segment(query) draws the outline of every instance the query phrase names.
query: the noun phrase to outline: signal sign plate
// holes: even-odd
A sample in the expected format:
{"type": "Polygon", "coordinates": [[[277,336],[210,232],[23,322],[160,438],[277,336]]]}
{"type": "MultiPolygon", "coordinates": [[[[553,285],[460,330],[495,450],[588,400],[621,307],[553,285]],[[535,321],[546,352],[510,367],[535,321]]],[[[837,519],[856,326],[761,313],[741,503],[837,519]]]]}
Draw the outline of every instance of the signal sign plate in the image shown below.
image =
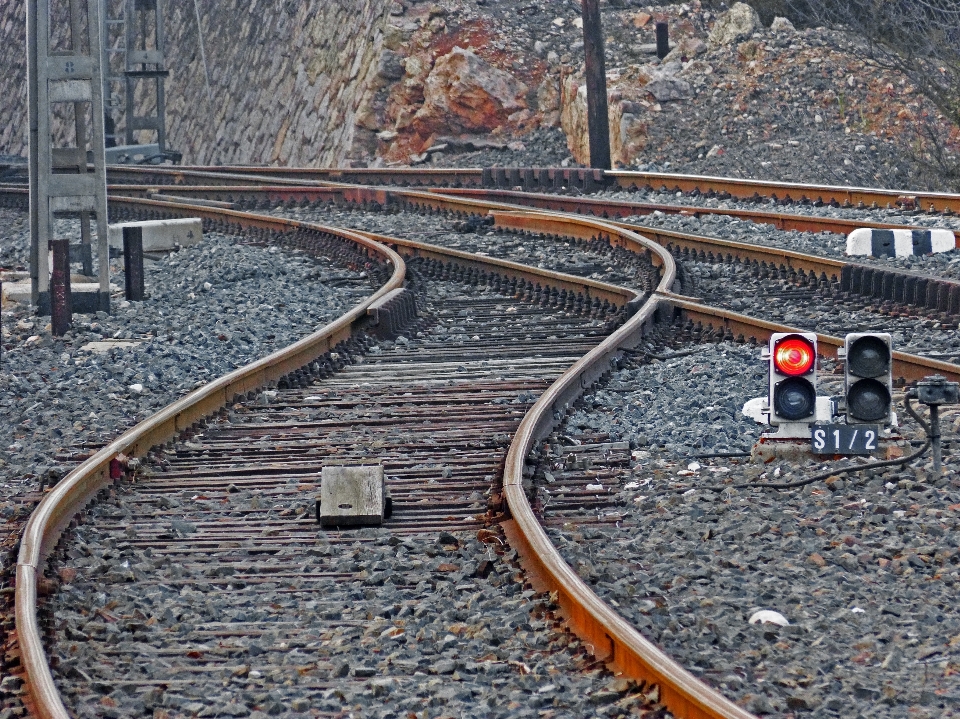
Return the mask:
{"type": "Polygon", "coordinates": [[[831,455],[868,455],[875,451],[879,448],[880,426],[875,424],[814,424],[811,428],[811,444],[813,453],[831,455]]]}

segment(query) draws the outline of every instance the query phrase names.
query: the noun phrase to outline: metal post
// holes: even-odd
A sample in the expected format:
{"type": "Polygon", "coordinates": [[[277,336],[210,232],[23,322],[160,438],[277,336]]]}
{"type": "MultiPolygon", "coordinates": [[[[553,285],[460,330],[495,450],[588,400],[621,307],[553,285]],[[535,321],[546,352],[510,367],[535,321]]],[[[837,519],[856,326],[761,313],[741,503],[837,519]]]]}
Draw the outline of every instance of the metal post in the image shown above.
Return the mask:
{"type": "Polygon", "coordinates": [[[62,336],[68,331],[72,322],[72,308],[70,275],[69,240],[52,240],[51,244],[53,251],[53,269],[51,281],[51,300],[52,334],[56,336],[62,336]]]}
{"type": "Polygon", "coordinates": [[[28,74],[29,171],[29,200],[31,245],[30,251],[31,302],[34,307],[40,308],[40,280],[39,221],[40,214],[38,181],[39,175],[39,141],[38,124],[39,120],[37,79],[38,69],[37,0],[29,0],[26,4],[26,34],[28,74]]]}
{"type": "Polygon", "coordinates": [[[664,21],[660,21],[655,24],[656,34],[657,57],[662,60],[669,52],[669,36],[668,23],[664,21]]]}
{"type": "Polygon", "coordinates": [[[933,468],[934,477],[940,477],[942,470],[942,450],[941,433],[939,419],[939,406],[935,404],[929,405],[930,419],[930,436],[932,452],[933,468]]]}
{"type": "Polygon", "coordinates": [[[599,0],[582,0],[582,11],[584,42],[585,67],[590,156],[591,167],[601,169],[611,170],[610,140],[603,39],[599,7],[599,0]]]}
{"type": "Polygon", "coordinates": [[[143,256],[142,227],[123,227],[123,236],[124,265],[125,275],[125,296],[128,301],[142,301],[145,297],[143,256]]]}

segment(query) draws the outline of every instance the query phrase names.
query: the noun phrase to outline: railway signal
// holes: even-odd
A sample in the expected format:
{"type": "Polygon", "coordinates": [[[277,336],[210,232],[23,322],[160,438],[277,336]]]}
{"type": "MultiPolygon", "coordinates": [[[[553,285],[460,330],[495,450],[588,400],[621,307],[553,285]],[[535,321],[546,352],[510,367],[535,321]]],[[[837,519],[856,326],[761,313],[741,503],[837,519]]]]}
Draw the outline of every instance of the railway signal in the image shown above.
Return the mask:
{"type": "Polygon", "coordinates": [[[775,333],[771,336],[768,348],[769,370],[769,388],[768,395],[769,421],[772,426],[790,423],[814,422],[817,402],[816,384],[817,337],[815,333],[795,333],[775,333]]]}
{"type": "Polygon", "coordinates": [[[878,423],[886,425],[893,423],[892,394],[893,383],[892,372],[892,339],[890,333],[851,333],[846,335],[844,345],[845,367],[844,391],[847,423],[878,423]]]}

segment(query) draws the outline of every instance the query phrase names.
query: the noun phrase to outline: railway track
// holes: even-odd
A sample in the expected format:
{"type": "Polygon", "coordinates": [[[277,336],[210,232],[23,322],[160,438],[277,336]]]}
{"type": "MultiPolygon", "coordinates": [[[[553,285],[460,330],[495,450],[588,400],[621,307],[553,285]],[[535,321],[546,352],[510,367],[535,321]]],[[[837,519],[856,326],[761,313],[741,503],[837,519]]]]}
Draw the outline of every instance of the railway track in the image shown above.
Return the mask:
{"type": "MultiPolygon", "coordinates": [[[[609,186],[625,189],[664,188],[671,192],[696,193],[713,197],[755,200],[767,198],[782,204],[830,204],[843,207],[878,207],[897,206],[905,209],[952,213],[960,212],[960,197],[954,194],[762,181],[744,179],[628,171],[602,171],[585,168],[512,168],[442,169],[436,168],[396,169],[327,169],[244,167],[233,166],[216,169],[218,173],[279,178],[296,181],[321,181],[370,185],[488,188],[507,190],[519,187],[527,191],[591,192],[609,186]]],[[[155,168],[112,167],[110,177],[134,183],[156,172],[155,168]]],[[[211,168],[183,167],[163,172],[163,176],[185,179],[191,175],[204,176],[211,168]]]]}
{"type": "MultiPolygon", "coordinates": [[[[318,171],[269,171],[260,176],[248,168],[216,174],[200,169],[125,168],[116,170],[115,179],[140,182],[148,180],[177,185],[177,196],[261,209],[279,204],[330,202],[472,215],[509,210],[516,206],[610,218],[631,218],[633,222],[623,226],[636,229],[673,251],[678,258],[750,262],[762,271],[773,271],[796,276],[802,283],[838,281],[840,291],[876,298],[888,303],[915,305],[946,315],[960,315],[960,282],[889,267],[878,261],[850,261],[809,255],[782,247],[767,247],[636,224],[636,217],[656,213],[733,217],[790,231],[847,233],[856,227],[901,228],[914,226],[893,223],[755,211],[743,208],[729,209],[712,207],[637,203],[607,198],[568,197],[561,195],[479,188],[463,189],[449,188],[433,191],[441,198],[410,190],[382,190],[341,184],[343,180],[396,178],[395,184],[413,184],[411,173],[342,173],[318,171]],[[276,179],[286,184],[273,186],[263,184],[276,179]],[[222,186],[202,185],[215,178],[222,186]],[[309,180],[315,187],[296,185],[309,180]],[[243,185],[253,179],[260,185],[243,185]]],[[[481,185],[503,186],[508,180],[492,180],[482,171],[470,172],[438,170],[436,175],[424,174],[418,184],[434,179],[451,184],[478,184],[467,179],[481,172],[481,185]]],[[[833,204],[851,206],[850,198],[839,191],[847,188],[813,188],[804,186],[807,194],[826,195],[833,204]]],[[[703,178],[705,185],[683,184],[674,186],[679,192],[718,193],[716,178],[703,178]]],[[[155,186],[143,184],[112,188],[117,194],[138,196],[157,191],[155,186]]],[[[953,213],[954,195],[936,195],[941,203],[937,212],[953,213]]],[[[889,198],[897,197],[901,207],[917,207],[903,201],[902,193],[887,192],[889,198]]],[[[767,183],[766,197],[775,197],[779,183],[767,183]]],[[[745,183],[730,180],[732,188],[745,183]]],[[[522,177],[530,173],[517,169],[522,177]]]]}
{"type": "MultiPolygon", "coordinates": [[[[737,716],[740,710],[731,705],[718,711],[711,695],[699,684],[673,686],[669,674],[674,668],[650,659],[652,646],[639,643],[632,628],[594,597],[581,598],[569,569],[556,555],[528,506],[525,511],[524,461],[537,438],[545,435],[555,416],[608,366],[611,358],[622,356],[624,348],[637,341],[652,325],[654,308],[658,304],[671,307],[670,312],[679,312],[704,326],[713,328],[723,336],[763,339],[779,326],[745,318],[730,311],[712,309],[671,293],[672,279],[654,293],[654,301],[648,303],[611,337],[603,342],[547,389],[520,425],[505,461],[503,493],[508,503],[512,518],[505,526],[512,546],[519,548],[522,561],[535,586],[557,592],[553,597],[563,615],[578,634],[585,638],[593,653],[616,669],[659,685],[660,697],[677,716],[737,716]]],[[[548,219],[542,216],[503,210],[492,215],[497,226],[514,230],[566,236],[573,239],[608,242],[634,250],[643,246],[629,231],[611,224],[565,218],[548,219]]],[[[515,267],[510,267],[515,279],[511,289],[517,295],[544,302],[543,289],[538,294],[531,276],[537,275],[570,292],[562,305],[568,310],[575,308],[574,287],[579,281],[572,278],[560,278],[549,273],[534,273],[515,267]]],[[[428,248],[392,237],[386,242],[403,253],[427,259],[420,261],[435,262],[441,257],[469,268],[465,273],[479,277],[484,273],[485,258],[460,256],[438,248],[428,248]]],[[[278,191],[288,193],[287,202],[302,192],[301,199],[316,198],[320,192],[347,202],[375,202],[383,206],[389,195],[383,191],[331,188],[292,189],[288,186],[278,191]]],[[[215,207],[194,208],[190,212],[204,214],[211,221],[259,227],[261,232],[269,231],[271,220],[215,207]]],[[[898,359],[898,371],[906,380],[925,375],[936,369],[955,377],[958,369],[950,364],[901,355],[898,359]]],[[[466,214],[478,212],[477,206],[460,199],[431,199],[425,193],[407,194],[404,201],[410,205],[466,214]]],[[[187,211],[175,203],[159,201],[123,200],[116,198],[114,206],[140,206],[138,212],[173,213],[187,211]]],[[[665,268],[671,264],[670,256],[653,246],[643,248],[665,268]]],[[[187,418],[195,418],[208,413],[217,403],[226,401],[225,394],[208,401],[203,410],[191,411],[187,418]]],[[[39,566],[38,557],[51,547],[35,548],[36,555],[24,564],[27,575],[39,566]]],[[[180,423],[153,432],[159,436],[188,426],[181,418],[180,423]]],[[[234,431],[228,422],[204,431],[212,434],[234,431]]],[[[616,291],[593,284],[593,296],[616,291]]],[[[560,302],[560,292],[548,293],[547,302],[560,302]]],[[[185,456],[205,451],[192,445],[184,452],[185,456]]],[[[495,502],[490,514],[485,521],[497,519],[495,502]]],[[[598,302],[580,300],[580,309],[586,304],[596,308],[598,302]]],[[[294,369],[295,362],[287,361],[281,367],[286,370],[294,369]]],[[[305,379],[301,372],[298,378],[287,378],[289,384],[305,379]]],[[[271,369],[273,378],[290,374],[271,369]]],[[[297,402],[296,393],[280,402],[297,402]]],[[[843,270],[841,266],[833,277],[842,280],[843,270]]],[[[470,505],[471,516],[477,521],[475,507],[470,505]]],[[[61,527],[47,527],[54,536],[61,527]]],[[[268,428],[260,427],[253,430],[271,432],[268,428]]],[[[106,453],[116,455],[117,446],[106,453]]],[[[34,522],[34,537],[40,538],[34,522]]],[[[224,496],[231,493],[219,487],[224,496]]],[[[306,521],[300,512],[299,522],[306,521]]],[[[305,404],[304,396],[301,392],[300,401],[305,404]]],[[[252,429],[245,426],[240,432],[252,429]]],[[[209,457],[212,446],[206,450],[209,457]]],[[[476,496],[470,502],[477,504],[476,496]]],[[[298,517],[295,509],[291,516],[298,517]]],[[[137,445],[143,451],[142,442],[137,445]]],[[[454,525],[458,530],[465,527],[454,525]]]]}

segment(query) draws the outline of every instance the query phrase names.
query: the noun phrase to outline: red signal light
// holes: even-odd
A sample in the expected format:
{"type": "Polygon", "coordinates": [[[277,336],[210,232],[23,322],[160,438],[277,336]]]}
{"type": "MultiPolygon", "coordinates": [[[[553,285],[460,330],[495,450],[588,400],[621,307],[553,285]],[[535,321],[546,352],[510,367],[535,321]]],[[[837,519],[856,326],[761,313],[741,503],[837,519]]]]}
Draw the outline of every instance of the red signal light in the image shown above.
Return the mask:
{"type": "Polygon", "coordinates": [[[782,339],[776,344],[773,355],[774,368],[780,373],[791,377],[806,374],[813,369],[816,358],[816,350],[813,344],[801,336],[793,335],[782,339]]]}

